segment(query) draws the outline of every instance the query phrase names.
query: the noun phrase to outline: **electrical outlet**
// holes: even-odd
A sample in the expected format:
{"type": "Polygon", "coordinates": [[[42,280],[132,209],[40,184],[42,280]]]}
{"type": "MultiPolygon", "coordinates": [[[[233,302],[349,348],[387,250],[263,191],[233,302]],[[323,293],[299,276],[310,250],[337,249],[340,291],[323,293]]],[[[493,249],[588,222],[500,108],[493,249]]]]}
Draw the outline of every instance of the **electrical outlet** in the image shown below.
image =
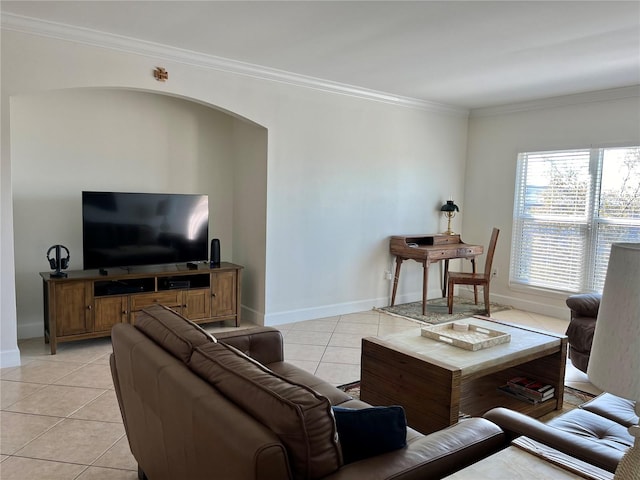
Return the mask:
{"type": "Polygon", "coordinates": [[[497,277],[498,275],[498,268],[496,267],[497,268],[493,268],[492,273],[492,277],[497,277]]]}
{"type": "Polygon", "coordinates": [[[384,276],[385,279],[388,280],[392,280],[393,278],[393,276],[391,272],[389,271],[385,271],[384,276]]]}

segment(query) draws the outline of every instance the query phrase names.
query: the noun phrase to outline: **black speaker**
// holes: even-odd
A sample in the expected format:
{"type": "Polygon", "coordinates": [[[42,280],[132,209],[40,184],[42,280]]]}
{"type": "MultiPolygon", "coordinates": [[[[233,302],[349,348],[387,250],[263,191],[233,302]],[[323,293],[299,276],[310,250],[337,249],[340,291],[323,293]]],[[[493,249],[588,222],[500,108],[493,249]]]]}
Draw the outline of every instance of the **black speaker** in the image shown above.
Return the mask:
{"type": "Polygon", "coordinates": [[[63,245],[52,245],[48,250],[46,255],[51,269],[57,270],[53,273],[49,275],[54,278],[66,277],[68,275],[60,271],[66,269],[67,269],[69,265],[70,259],[70,253],[68,249],[63,245]],[[50,257],[50,253],[55,250],[55,258],[50,257]],[[66,250],[66,255],[64,258],[62,255],[62,249],[66,250]]]}
{"type": "Polygon", "coordinates": [[[219,239],[212,239],[211,243],[210,262],[210,267],[213,268],[220,267],[220,243],[219,239]]]}

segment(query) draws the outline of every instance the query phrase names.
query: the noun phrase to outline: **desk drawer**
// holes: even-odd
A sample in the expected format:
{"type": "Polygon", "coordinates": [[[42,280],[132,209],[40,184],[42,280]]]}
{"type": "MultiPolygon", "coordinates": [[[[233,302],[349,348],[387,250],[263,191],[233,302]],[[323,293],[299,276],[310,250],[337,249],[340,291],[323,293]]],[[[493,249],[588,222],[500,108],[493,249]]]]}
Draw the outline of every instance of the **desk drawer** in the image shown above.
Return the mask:
{"type": "Polygon", "coordinates": [[[444,248],[443,249],[431,250],[429,253],[429,257],[431,261],[435,262],[440,260],[447,259],[456,258],[457,250],[458,249],[444,248]]]}
{"type": "Polygon", "coordinates": [[[477,247],[463,247],[458,249],[457,250],[457,254],[459,257],[472,256],[480,255],[482,253],[482,249],[477,247]]]}
{"type": "Polygon", "coordinates": [[[435,235],[431,238],[433,238],[433,245],[444,245],[457,244],[461,243],[460,236],[456,234],[452,235],[441,234],[439,235],[435,235]]]}

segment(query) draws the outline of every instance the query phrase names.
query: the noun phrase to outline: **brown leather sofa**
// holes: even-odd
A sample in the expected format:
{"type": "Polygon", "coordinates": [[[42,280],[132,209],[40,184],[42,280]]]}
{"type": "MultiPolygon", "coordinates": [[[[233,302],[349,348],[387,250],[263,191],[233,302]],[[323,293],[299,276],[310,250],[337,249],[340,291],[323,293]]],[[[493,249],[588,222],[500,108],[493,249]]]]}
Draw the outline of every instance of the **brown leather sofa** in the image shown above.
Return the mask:
{"type": "Polygon", "coordinates": [[[131,450],[139,465],[139,477],[154,480],[242,479],[269,480],[305,479],[360,480],[391,479],[404,480],[441,478],[501,449],[507,444],[506,435],[497,425],[483,418],[466,419],[444,430],[424,435],[410,428],[406,428],[406,447],[345,464],[332,406],[362,409],[370,406],[284,360],[282,335],[277,329],[265,327],[216,334],[216,338],[167,308],[155,306],[143,311],[134,324],[117,324],[112,331],[113,354],[110,359],[113,380],[131,450]]]}
{"type": "Polygon", "coordinates": [[[597,317],[601,298],[601,294],[578,294],[569,296],[565,301],[570,310],[571,314],[570,322],[566,332],[569,346],[569,357],[573,365],[580,370],[586,373],[591,350],[597,317]]]}
{"type": "Polygon", "coordinates": [[[576,408],[566,412],[544,423],[520,413],[501,407],[485,412],[484,417],[499,425],[508,434],[510,439],[523,435],[533,439],[555,449],[610,472],[614,472],[624,453],[633,445],[634,439],[628,432],[628,427],[638,424],[638,417],[633,409],[636,403],[605,393],[576,408]]]}

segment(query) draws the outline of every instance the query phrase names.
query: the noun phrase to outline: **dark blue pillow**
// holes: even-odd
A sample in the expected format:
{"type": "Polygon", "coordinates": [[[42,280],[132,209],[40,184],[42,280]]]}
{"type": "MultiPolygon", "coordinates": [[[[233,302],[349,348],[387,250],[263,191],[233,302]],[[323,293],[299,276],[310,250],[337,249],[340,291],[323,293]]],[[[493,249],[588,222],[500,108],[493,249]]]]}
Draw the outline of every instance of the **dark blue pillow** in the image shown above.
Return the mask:
{"type": "Polygon", "coordinates": [[[407,424],[404,410],[401,406],[375,407],[360,409],[354,409],[335,406],[332,407],[336,422],[337,430],[342,450],[344,462],[346,464],[377,455],[402,448],[406,445],[407,424]]]}

